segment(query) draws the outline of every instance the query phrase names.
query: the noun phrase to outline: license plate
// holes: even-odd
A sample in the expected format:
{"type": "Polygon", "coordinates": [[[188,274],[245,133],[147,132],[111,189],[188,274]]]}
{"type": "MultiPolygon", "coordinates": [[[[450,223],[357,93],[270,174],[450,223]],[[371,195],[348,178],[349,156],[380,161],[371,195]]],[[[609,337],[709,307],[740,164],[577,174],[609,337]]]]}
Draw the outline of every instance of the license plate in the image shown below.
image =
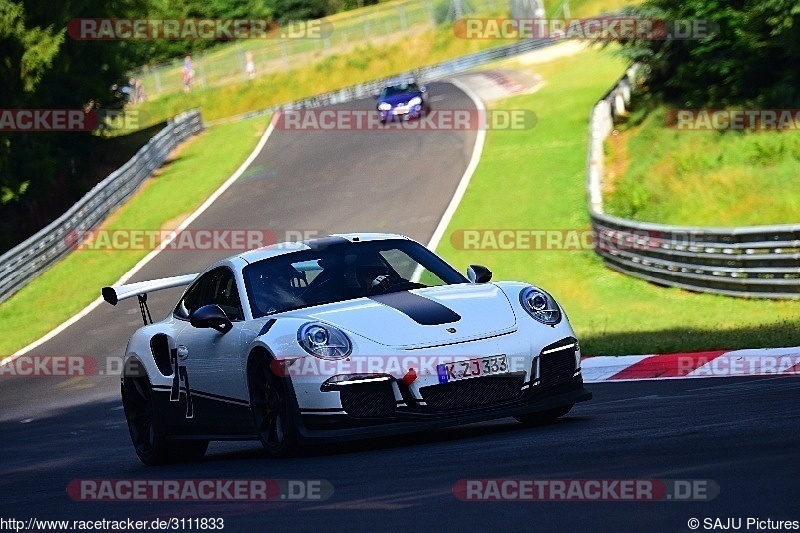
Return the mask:
{"type": "Polygon", "coordinates": [[[394,113],[397,115],[407,114],[409,112],[409,108],[407,107],[397,107],[394,109],[394,113]]]}
{"type": "Polygon", "coordinates": [[[450,363],[441,364],[437,366],[437,371],[440,384],[446,383],[459,380],[482,376],[504,373],[508,371],[507,359],[505,355],[490,356],[462,361],[458,361],[450,363]]]}

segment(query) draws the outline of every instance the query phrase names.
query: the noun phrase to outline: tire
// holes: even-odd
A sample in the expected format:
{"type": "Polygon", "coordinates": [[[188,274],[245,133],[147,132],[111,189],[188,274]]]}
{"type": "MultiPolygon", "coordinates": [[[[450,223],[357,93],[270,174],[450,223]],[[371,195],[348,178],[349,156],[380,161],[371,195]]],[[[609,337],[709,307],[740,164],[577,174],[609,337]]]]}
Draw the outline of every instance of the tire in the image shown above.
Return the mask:
{"type": "Polygon", "coordinates": [[[137,455],[142,462],[149,466],[153,466],[201,459],[205,454],[209,443],[205,440],[168,441],[164,430],[155,413],[155,409],[151,386],[147,377],[126,377],[123,382],[122,389],[122,402],[132,442],[137,455]]]}
{"type": "Polygon", "coordinates": [[[573,405],[565,406],[544,411],[514,416],[518,421],[527,426],[536,426],[545,424],[551,422],[556,419],[567,414],[572,409],[573,405]]]}
{"type": "Polygon", "coordinates": [[[297,445],[297,435],[289,415],[291,401],[290,394],[282,379],[274,375],[270,366],[271,358],[262,355],[254,357],[248,367],[248,385],[251,409],[255,429],[267,454],[272,457],[285,457],[293,455],[296,451],[297,445]]]}

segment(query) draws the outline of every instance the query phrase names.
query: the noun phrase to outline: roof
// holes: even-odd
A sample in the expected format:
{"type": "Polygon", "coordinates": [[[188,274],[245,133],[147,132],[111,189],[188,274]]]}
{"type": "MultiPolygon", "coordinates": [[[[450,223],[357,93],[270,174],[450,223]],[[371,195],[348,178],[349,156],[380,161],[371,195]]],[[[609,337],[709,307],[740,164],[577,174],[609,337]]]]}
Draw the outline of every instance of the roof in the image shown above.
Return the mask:
{"type": "Polygon", "coordinates": [[[335,234],[320,238],[294,242],[283,242],[241,253],[238,257],[250,263],[256,262],[265,259],[299,251],[309,250],[339,240],[346,240],[350,242],[361,242],[382,240],[399,239],[411,240],[407,237],[399,234],[375,233],[347,233],[343,234],[335,234]]]}

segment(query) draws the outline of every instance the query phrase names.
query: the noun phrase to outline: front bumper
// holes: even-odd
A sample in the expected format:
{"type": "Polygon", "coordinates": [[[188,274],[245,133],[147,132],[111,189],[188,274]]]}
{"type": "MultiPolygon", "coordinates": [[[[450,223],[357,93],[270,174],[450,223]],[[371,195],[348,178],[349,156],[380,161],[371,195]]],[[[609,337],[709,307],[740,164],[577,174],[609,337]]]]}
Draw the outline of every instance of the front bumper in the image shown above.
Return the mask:
{"type": "MultiPolygon", "coordinates": [[[[296,413],[298,432],[302,441],[340,441],[371,436],[382,436],[483,421],[550,410],[591,399],[591,393],[584,388],[580,365],[580,349],[576,338],[568,336],[543,347],[527,369],[514,368],[508,373],[483,376],[441,384],[431,378],[415,380],[413,385],[406,385],[402,379],[385,375],[381,378],[364,380],[341,387],[337,393],[340,401],[340,407],[298,409],[296,413]]],[[[507,342],[516,342],[512,336],[507,342]]]]}
{"type": "Polygon", "coordinates": [[[403,120],[407,120],[411,118],[420,118],[422,114],[423,105],[415,105],[413,106],[398,106],[388,110],[379,110],[381,120],[384,121],[403,120]]]}
{"type": "Polygon", "coordinates": [[[334,414],[326,415],[305,413],[299,416],[298,433],[301,441],[311,443],[336,442],[368,437],[377,437],[408,433],[478,422],[549,410],[589,400],[592,396],[591,392],[584,388],[582,378],[579,374],[565,383],[544,389],[529,388],[513,399],[495,403],[445,411],[433,411],[429,409],[415,409],[408,407],[397,407],[392,415],[378,418],[356,418],[348,415],[334,414]]]}

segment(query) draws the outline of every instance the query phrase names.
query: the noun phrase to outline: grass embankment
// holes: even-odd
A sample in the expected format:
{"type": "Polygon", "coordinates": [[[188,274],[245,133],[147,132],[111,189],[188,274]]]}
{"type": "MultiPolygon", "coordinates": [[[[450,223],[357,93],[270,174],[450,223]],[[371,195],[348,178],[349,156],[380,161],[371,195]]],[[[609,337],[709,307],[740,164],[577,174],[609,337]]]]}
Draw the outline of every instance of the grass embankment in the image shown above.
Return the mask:
{"type": "Polygon", "coordinates": [[[186,93],[182,92],[169,94],[148,101],[138,107],[153,121],[163,120],[187,109],[201,107],[204,120],[209,121],[261,109],[391,75],[502,44],[489,40],[468,40],[456,38],[450,28],[441,27],[434,30],[426,30],[404,40],[382,45],[365,44],[356,46],[352,51],[321,56],[311,63],[265,75],[246,82],[233,83],[222,87],[198,88],[186,93]]]}
{"type": "MultiPolygon", "coordinates": [[[[231,175],[253,149],[268,125],[270,117],[259,117],[254,119],[214,126],[182,147],[173,160],[156,176],[148,180],[136,196],[114,214],[102,227],[109,230],[126,229],[160,229],[167,223],[192,212],[220,185],[231,175]]],[[[99,287],[113,283],[147,254],[148,250],[110,250],[106,251],[79,251],[73,252],[0,305],[0,322],[4,333],[0,337],[0,359],[33,341],[69,318],[99,296],[99,287]]]]}
{"type": "MultiPolygon", "coordinates": [[[[233,82],[222,87],[196,88],[187,93],[180,91],[162,94],[138,106],[152,122],[162,121],[188,109],[200,107],[205,121],[216,120],[320,94],[364,82],[405,72],[489,48],[510,44],[511,40],[465,39],[456,36],[450,25],[441,25],[435,28],[414,27],[409,35],[397,34],[390,42],[383,38],[357,45],[334,47],[325,53],[318,51],[308,57],[293,58],[290,66],[251,80],[233,82]]],[[[571,16],[576,18],[593,16],[639,2],[627,0],[573,0],[570,4],[571,16]]],[[[370,11],[386,7],[382,4],[340,14],[329,19],[334,25],[333,42],[340,23],[347,19],[361,20],[362,14],[369,17],[370,11]]],[[[498,3],[495,10],[471,14],[476,17],[508,17],[508,7],[498,3]]],[[[224,56],[240,52],[237,43],[222,46],[211,54],[224,56]]],[[[175,80],[180,75],[176,69],[175,80]]]]}
{"type": "MultiPolygon", "coordinates": [[[[275,75],[287,77],[271,82],[266,77],[216,90],[196,91],[148,101],[144,107],[153,122],[169,117],[183,110],[201,106],[206,120],[264,108],[273,103],[288,101],[354,83],[361,79],[371,79],[425,64],[421,58],[436,62],[490,45],[490,41],[466,41],[456,38],[448,28],[429,32],[432,40],[409,38],[403,41],[403,67],[393,67],[388,61],[399,45],[387,45],[377,52],[378,46],[365,45],[355,53],[330,56],[322,59],[322,65],[307,65],[302,70],[306,73],[290,72],[275,75]],[[364,57],[374,52],[379,59],[364,57]],[[272,95],[267,88],[275,86],[272,95]],[[333,75],[335,80],[327,83],[333,75]]],[[[106,227],[110,229],[125,228],[148,229],[157,228],[192,211],[244,160],[257,141],[257,133],[267,126],[269,116],[213,127],[185,148],[179,157],[113,216],[106,227]],[[227,150],[217,149],[224,144],[227,150]]],[[[11,354],[59,325],[97,297],[97,287],[111,283],[136,264],[147,253],[134,251],[109,253],[108,252],[73,253],[0,305],[0,319],[4,334],[0,336],[0,356],[11,354]]],[[[630,2],[626,0],[577,0],[571,4],[573,17],[584,17],[612,10],[630,2]]],[[[569,140],[575,151],[575,161],[583,161],[586,138],[569,140]]],[[[585,96],[589,106],[610,82],[603,81],[600,88],[585,96]]],[[[610,68],[609,80],[619,75],[619,64],[610,68]]],[[[577,114],[585,118],[587,110],[578,110],[577,114]]],[[[576,209],[583,213],[586,206],[580,205],[576,209]]],[[[499,158],[495,155],[491,164],[497,164],[499,158]]],[[[577,199],[583,192],[573,191],[577,199]]],[[[584,129],[572,128],[584,135],[584,129]]],[[[507,200],[502,196],[500,206],[507,200]]]]}
{"type": "Polygon", "coordinates": [[[539,119],[534,129],[523,131],[489,131],[481,162],[438,250],[456,266],[483,262],[495,273],[494,279],[515,279],[537,283],[550,291],[563,304],[587,354],[612,355],[746,347],[763,347],[800,345],[800,302],[745,300],[659,287],[606,269],[593,251],[529,250],[476,251],[455,249],[448,236],[458,229],[589,229],[584,183],[588,134],[587,120],[589,109],[620,75],[625,65],[607,53],[591,50],[534,67],[547,83],[537,93],[510,98],[491,106],[505,109],[533,108],[539,119]]]}
{"type": "Polygon", "coordinates": [[[712,226],[733,226],[795,223],[800,222],[800,194],[796,186],[800,168],[800,138],[795,131],[709,131],[679,130],[665,126],[666,107],[661,106],[649,111],[641,121],[633,117],[628,127],[622,127],[618,135],[609,138],[607,159],[609,168],[615,169],[618,176],[610,176],[612,193],[606,195],[606,209],[611,214],[636,220],[683,225],[712,226]]]}

